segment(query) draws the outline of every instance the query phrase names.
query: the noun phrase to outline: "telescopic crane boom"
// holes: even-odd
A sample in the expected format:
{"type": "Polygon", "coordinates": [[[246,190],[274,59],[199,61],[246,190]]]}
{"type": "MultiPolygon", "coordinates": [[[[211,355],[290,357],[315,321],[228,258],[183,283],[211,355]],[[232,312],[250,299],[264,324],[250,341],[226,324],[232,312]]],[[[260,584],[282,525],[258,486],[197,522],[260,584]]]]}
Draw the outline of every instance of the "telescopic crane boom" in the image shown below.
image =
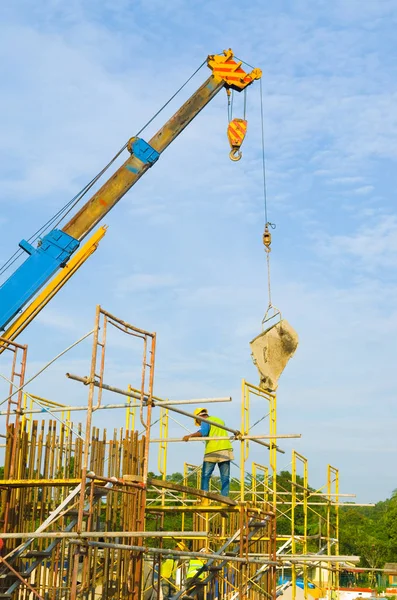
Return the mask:
{"type": "Polygon", "coordinates": [[[60,268],[65,267],[73,253],[78,249],[80,243],[138,180],[158,159],[161,154],[215,96],[223,88],[242,91],[255,80],[261,77],[261,69],[254,69],[249,74],[242,69],[242,63],[234,58],[233,52],[229,49],[220,55],[210,55],[207,59],[207,64],[213,73],[148,142],[138,137],[131,138],[127,145],[130,156],[78,212],[70,220],[62,229],[54,229],[45,235],[35,247],[23,239],[19,245],[29,256],[22,264],[0,287],[0,331],[4,329],[60,268]]]}

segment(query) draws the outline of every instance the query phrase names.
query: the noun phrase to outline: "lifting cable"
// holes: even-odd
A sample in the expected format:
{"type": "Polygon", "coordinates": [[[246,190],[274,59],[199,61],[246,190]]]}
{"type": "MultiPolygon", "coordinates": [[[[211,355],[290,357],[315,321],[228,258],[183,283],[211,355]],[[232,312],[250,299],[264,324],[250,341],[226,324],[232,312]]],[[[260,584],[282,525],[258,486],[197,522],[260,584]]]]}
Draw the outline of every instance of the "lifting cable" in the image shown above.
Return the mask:
{"type": "Polygon", "coordinates": [[[228,121],[229,123],[232,121],[233,117],[233,109],[234,95],[233,90],[228,90],[227,88],[228,104],[228,121]]]}
{"type": "MultiPolygon", "coordinates": [[[[75,207],[104,174],[127,147],[128,142],[126,142],[104,168],[70,200],[50,219],[27,240],[29,243],[33,243],[51,227],[56,229],[63,220],[75,207]]],[[[172,101],[201,69],[206,63],[205,59],[196,70],[192,74],[178,89],[140,130],[136,133],[135,137],[139,136],[154,120],[172,101]]],[[[8,270],[18,259],[25,252],[19,248],[0,268],[0,276],[8,270]]]]}
{"type": "MultiPolygon", "coordinates": [[[[125,144],[102,170],[83,188],[50,219],[30,237],[27,241],[32,244],[50,228],[55,229],[69,212],[73,209],[100,178],[123,151],[126,148],[127,144],[125,144]],[[56,224],[55,222],[58,217],[60,217],[56,224]]],[[[18,249],[4,264],[0,269],[0,275],[6,272],[18,259],[25,252],[21,249],[18,249]]]]}
{"type": "MultiPolygon", "coordinates": [[[[234,89],[231,90],[227,88],[226,87],[226,91],[228,100],[228,122],[230,123],[233,119],[234,94],[234,89]]],[[[247,89],[246,87],[243,91],[244,98],[243,115],[243,119],[246,120],[247,104],[247,89]]]]}
{"type": "MultiPolygon", "coordinates": [[[[276,225],[272,223],[268,220],[266,173],[265,145],[264,124],[263,91],[262,79],[260,79],[260,104],[261,126],[262,163],[263,185],[264,211],[264,224],[263,243],[265,247],[267,267],[268,299],[268,305],[262,323],[262,330],[267,322],[277,316],[281,318],[281,314],[280,310],[273,306],[272,302],[271,289],[270,255],[271,249],[271,233],[269,229],[275,229],[276,225]]],[[[235,56],[235,59],[254,70],[254,67],[245,61],[235,56]]],[[[246,96],[244,99],[244,115],[246,111],[246,96]]],[[[231,110],[233,106],[231,102],[231,110]]]]}
{"type": "Polygon", "coordinates": [[[268,220],[267,195],[266,168],[265,147],[264,124],[263,93],[262,78],[260,81],[260,102],[261,124],[262,159],[263,187],[264,209],[264,218],[265,226],[263,236],[263,243],[265,247],[267,267],[268,299],[268,306],[262,322],[262,328],[264,328],[266,322],[279,315],[281,320],[281,314],[279,310],[272,305],[271,286],[270,257],[271,247],[271,233],[268,228],[275,229],[276,225],[272,223],[268,220]],[[271,310],[272,314],[268,315],[271,310]]]}

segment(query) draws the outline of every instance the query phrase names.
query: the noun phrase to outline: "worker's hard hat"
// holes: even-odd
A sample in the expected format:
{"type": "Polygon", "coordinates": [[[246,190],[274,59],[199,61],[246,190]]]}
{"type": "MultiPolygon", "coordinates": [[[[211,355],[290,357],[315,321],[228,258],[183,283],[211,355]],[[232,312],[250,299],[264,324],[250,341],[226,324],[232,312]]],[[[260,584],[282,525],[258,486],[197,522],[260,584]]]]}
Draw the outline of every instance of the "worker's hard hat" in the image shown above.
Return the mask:
{"type": "Polygon", "coordinates": [[[208,552],[206,548],[204,547],[199,550],[200,553],[204,553],[208,552]]]}
{"type": "MultiPolygon", "coordinates": [[[[203,415],[201,414],[208,416],[208,412],[206,408],[201,407],[194,410],[194,415],[199,416],[203,415]]],[[[201,423],[201,421],[197,420],[195,420],[195,423],[198,427],[201,423]]]]}
{"type": "Polygon", "coordinates": [[[194,410],[194,415],[198,416],[199,415],[202,413],[208,414],[208,412],[206,408],[203,408],[201,407],[194,410]]]}

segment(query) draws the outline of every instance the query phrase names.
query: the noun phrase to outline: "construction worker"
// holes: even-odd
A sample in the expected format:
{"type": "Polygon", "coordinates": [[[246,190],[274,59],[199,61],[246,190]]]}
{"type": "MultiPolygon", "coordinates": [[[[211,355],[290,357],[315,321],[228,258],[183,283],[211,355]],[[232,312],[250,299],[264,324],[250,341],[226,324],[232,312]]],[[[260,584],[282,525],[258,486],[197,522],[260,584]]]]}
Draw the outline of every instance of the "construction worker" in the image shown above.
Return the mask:
{"type": "MultiPolygon", "coordinates": [[[[212,439],[205,442],[205,451],[202,469],[201,490],[209,492],[209,486],[210,478],[217,463],[219,468],[221,481],[221,495],[225,496],[229,496],[230,478],[230,463],[233,458],[233,452],[231,443],[229,439],[216,440],[212,439]]],[[[195,420],[195,424],[201,428],[198,431],[192,434],[184,436],[182,440],[187,441],[191,438],[200,437],[209,437],[214,438],[227,436],[227,432],[215,424],[223,425],[224,421],[217,417],[209,416],[206,408],[198,408],[194,410],[194,415],[210,420],[212,424],[203,421],[195,420]]]]}
{"type": "Polygon", "coordinates": [[[172,556],[170,556],[163,561],[162,561],[160,570],[161,584],[163,600],[169,600],[173,595],[176,589],[175,580],[176,582],[176,572],[178,565],[178,561],[172,556]]]}
{"type": "MultiPolygon", "coordinates": [[[[206,574],[204,569],[205,565],[205,561],[198,558],[193,558],[189,560],[186,576],[186,585],[185,585],[188,596],[188,598],[193,591],[197,593],[192,597],[196,600],[204,600],[204,591],[205,585],[201,582],[206,578],[206,574]]],[[[206,552],[206,548],[202,548],[199,552],[206,552]]]]}

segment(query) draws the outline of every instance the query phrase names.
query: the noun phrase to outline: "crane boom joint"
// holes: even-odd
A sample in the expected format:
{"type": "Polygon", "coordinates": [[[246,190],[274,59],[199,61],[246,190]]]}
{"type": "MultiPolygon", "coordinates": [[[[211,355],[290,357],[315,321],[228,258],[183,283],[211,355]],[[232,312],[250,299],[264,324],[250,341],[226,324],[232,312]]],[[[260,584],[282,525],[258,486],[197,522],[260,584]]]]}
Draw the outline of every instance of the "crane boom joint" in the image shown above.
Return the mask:
{"type": "Polygon", "coordinates": [[[144,140],[140,138],[136,137],[132,137],[127,144],[127,148],[130,153],[138,159],[145,164],[153,165],[158,159],[160,155],[160,153],[144,140]]]}

